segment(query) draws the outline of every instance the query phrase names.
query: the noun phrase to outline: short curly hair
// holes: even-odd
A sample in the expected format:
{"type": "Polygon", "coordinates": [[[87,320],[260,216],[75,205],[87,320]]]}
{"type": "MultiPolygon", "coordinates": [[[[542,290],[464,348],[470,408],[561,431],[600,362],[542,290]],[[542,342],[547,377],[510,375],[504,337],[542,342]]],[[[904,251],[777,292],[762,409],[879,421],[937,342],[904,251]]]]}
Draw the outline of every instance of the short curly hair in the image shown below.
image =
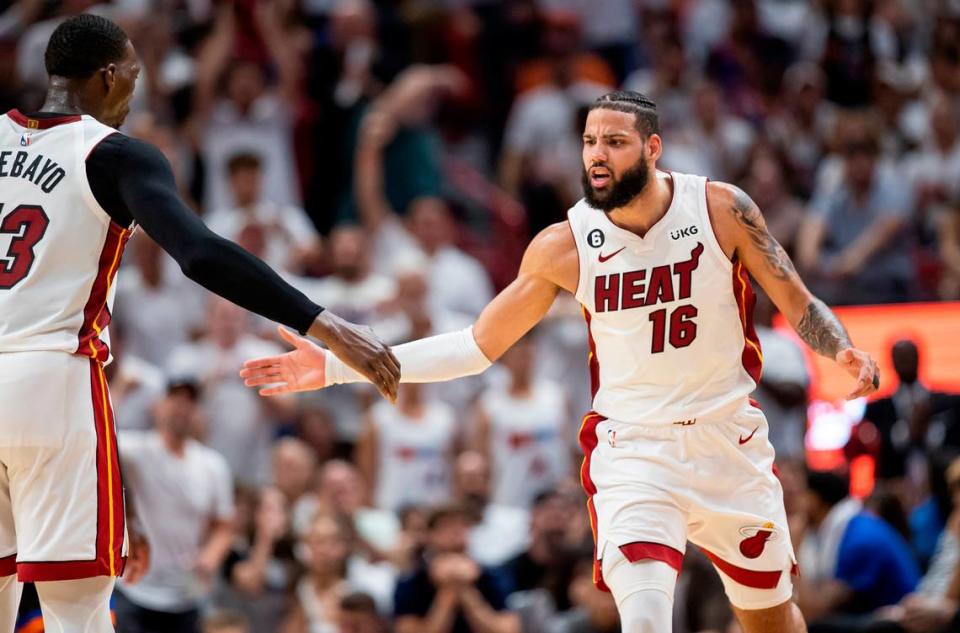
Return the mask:
{"type": "Polygon", "coordinates": [[[128,40],[126,33],[115,23],[108,19],[90,14],[80,14],[64,21],[56,28],[51,36],[46,49],[44,59],[48,75],[79,79],[89,78],[94,72],[112,62],[116,62],[124,57],[128,40]]]}

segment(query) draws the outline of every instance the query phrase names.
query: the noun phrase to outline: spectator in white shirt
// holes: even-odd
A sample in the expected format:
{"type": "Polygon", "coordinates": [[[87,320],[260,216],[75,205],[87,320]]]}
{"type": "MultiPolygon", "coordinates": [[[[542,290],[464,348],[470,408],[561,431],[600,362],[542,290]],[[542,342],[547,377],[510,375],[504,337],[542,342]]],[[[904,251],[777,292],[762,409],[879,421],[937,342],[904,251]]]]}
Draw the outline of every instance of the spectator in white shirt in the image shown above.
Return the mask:
{"type": "Polygon", "coordinates": [[[318,506],[318,500],[313,490],[317,473],[317,459],[310,446],[297,438],[285,437],[275,444],[272,451],[273,483],[277,490],[282,493],[290,509],[293,532],[298,535],[305,532],[318,506]]]}
{"type": "Polygon", "coordinates": [[[907,176],[914,191],[916,205],[923,218],[932,220],[938,218],[960,199],[960,107],[943,94],[938,94],[934,99],[930,110],[929,131],[928,137],[921,148],[905,158],[907,176]]]}
{"type": "Polygon", "coordinates": [[[132,633],[195,633],[198,629],[199,611],[228,552],[233,538],[233,487],[228,465],[222,456],[194,439],[202,418],[198,402],[198,386],[188,380],[175,379],[170,382],[167,393],[156,407],[154,431],[122,433],[119,442],[125,483],[133,493],[138,514],[151,547],[151,564],[145,577],[136,585],[119,584],[115,607],[120,629],[132,633]]]}
{"type": "Polygon", "coordinates": [[[393,512],[372,507],[368,501],[367,486],[359,470],[353,463],[338,459],[325,462],[321,469],[317,491],[321,509],[351,518],[357,537],[366,544],[372,552],[385,552],[396,546],[401,527],[398,518],[393,512]]]}
{"type": "Polygon", "coordinates": [[[406,318],[398,314],[386,314],[385,305],[396,298],[398,287],[393,277],[371,271],[371,258],[377,255],[362,227],[354,225],[341,225],[334,229],[329,238],[331,274],[319,280],[302,278],[297,279],[293,282],[312,300],[350,321],[372,326],[383,340],[394,343],[409,335],[409,326],[406,318]]]}
{"type": "Polygon", "coordinates": [[[121,270],[117,284],[118,297],[116,319],[125,331],[126,353],[162,368],[166,366],[171,352],[178,346],[189,341],[191,333],[201,327],[203,317],[202,306],[197,306],[193,296],[180,281],[183,277],[178,272],[175,277],[165,261],[169,258],[152,239],[140,232],[131,247],[134,266],[125,267],[121,270]]]}
{"type": "Polygon", "coordinates": [[[158,400],[165,394],[166,379],[162,370],[158,367],[127,353],[125,343],[125,331],[115,323],[110,329],[113,360],[107,369],[111,397],[118,429],[129,430],[147,430],[152,427],[153,409],[158,400]]]}
{"type": "Polygon", "coordinates": [[[578,113],[610,88],[601,84],[583,80],[575,80],[568,73],[558,73],[553,81],[522,94],[516,99],[509,116],[504,134],[504,151],[498,168],[501,185],[514,197],[520,198],[526,189],[541,187],[551,190],[561,205],[570,206],[580,197],[581,145],[581,128],[578,113]]]}
{"type": "Polygon", "coordinates": [[[534,357],[537,339],[529,334],[500,358],[500,363],[509,372],[509,383],[503,386],[491,386],[480,396],[476,409],[477,449],[485,454],[492,467],[493,477],[491,497],[494,503],[530,508],[537,496],[554,488],[572,472],[568,413],[563,388],[555,382],[534,378],[534,357]]]}
{"type": "Polygon", "coordinates": [[[226,458],[235,477],[244,484],[255,485],[268,482],[270,469],[270,448],[277,420],[289,414],[292,401],[288,399],[264,399],[243,385],[238,372],[247,358],[280,353],[282,349],[276,344],[259,339],[250,333],[250,317],[242,309],[223,299],[214,296],[209,304],[208,317],[209,333],[207,338],[178,347],[170,357],[169,371],[176,374],[194,376],[204,387],[202,405],[209,419],[205,435],[207,443],[226,458]]]}
{"type": "Polygon", "coordinates": [[[264,167],[260,157],[253,153],[242,152],[229,157],[226,168],[232,203],[231,207],[213,209],[204,219],[211,229],[227,239],[237,241],[245,228],[251,225],[258,225],[264,233],[265,240],[263,258],[271,267],[290,272],[300,272],[307,262],[317,257],[319,249],[319,234],[303,209],[290,205],[282,205],[263,196],[264,167]]]}
{"type": "Polygon", "coordinates": [[[458,316],[465,324],[472,323],[493,296],[493,288],[486,271],[476,259],[454,245],[456,227],[449,209],[443,199],[423,197],[413,201],[410,206],[408,220],[410,231],[420,248],[428,256],[428,295],[427,302],[431,312],[458,316]]]}
{"type": "Polygon", "coordinates": [[[282,628],[285,633],[335,633],[337,629],[336,623],[339,616],[339,604],[341,599],[357,587],[347,576],[347,561],[351,552],[352,527],[340,517],[332,514],[320,514],[313,520],[307,532],[298,544],[298,558],[307,571],[296,584],[296,598],[282,628]]]}
{"type": "Polygon", "coordinates": [[[369,411],[357,446],[355,460],[371,488],[371,495],[377,507],[395,512],[409,505],[428,506],[438,504],[449,500],[451,479],[451,466],[456,447],[457,429],[455,412],[449,406],[426,397],[422,385],[408,384],[401,387],[397,406],[377,402],[369,411]]]}
{"type": "Polygon", "coordinates": [[[754,131],[746,121],[728,112],[720,87],[705,79],[694,91],[692,112],[693,116],[687,123],[678,128],[663,156],[664,162],[668,168],[685,172],[702,174],[712,179],[732,181],[743,167],[755,135],[754,131]]]}
{"type": "Polygon", "coordinates": [[[461,453],[457,458],[454,465],[455,501],[470,512],[475,522],[470,530],[468,547],[470,556],[483,565],[494,566],[501,564],[524,550],[529,540],[529,512],[526,508],[491,503],[491,482],[490,465],[484,453],[472,450],[461,453]]]}
{"type": "MultiPolygon", "coordinates": [[[[409,337],[409,321],[403,314],[388,305],[398,296],[398,284],[392,276],[371,270],[371,259],[380,257],[379,252],[372,247],[372,241],[359,226],[341,225],[334,229],[329,238],[329,250],[332,273],[321,279],[297,277],[290,281],[312,300],[351,321],[371,326],[381,338],[389,343],[396,343],[409,337]]],[[[347,443],[355,441],[359,428],[356,422],[362,411],[364,400],[372,391],[369,385],[356,384],[335,386],[327,393],[306,395],[310,402],[330,412],[338,439],[347,443]]]]}
{"type": "Polygon", "coordinates": [[[304,70],[299,51],[294,46],[295,38],[288,37],[279,21],[277,3],[254,3],[251,17],[278,74],[278,85],[268,86],[265,70],[258,64],[233,58],[240,35],[237,13],[243,11],[242,6],[229,3],[222,4],[210,35],[197,55],[193,126],[198,134],[206,171],[203,206],[207,210],[226,208],[230,205],[226,165],[229,157],[243,151],[257,153],[264,166],[264,183],[263,198],[281,206],[300,203],[300,196],[293,150],[294,107],[300,98],[304,70]],[[217,96],[218,81],[225,75],[225,90],[223,96],[217,96]]]}

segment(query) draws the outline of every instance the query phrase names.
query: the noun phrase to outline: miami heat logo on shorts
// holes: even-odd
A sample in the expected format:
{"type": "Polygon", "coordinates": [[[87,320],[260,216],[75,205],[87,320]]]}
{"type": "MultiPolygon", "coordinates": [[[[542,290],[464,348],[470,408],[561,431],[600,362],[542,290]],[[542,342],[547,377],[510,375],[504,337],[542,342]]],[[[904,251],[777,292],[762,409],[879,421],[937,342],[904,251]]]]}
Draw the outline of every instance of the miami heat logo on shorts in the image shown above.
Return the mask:
{"type": "Polygon", "coordinates": [[[760,526],[752,526],[744,527],[739,530],[740,534],[746,538],[739,543],[739,549],[742,555],[749,559],[755,559],[762,555],[765,545],[769,541],[776,540],[779,534],[773,523],[768,522],[760,526]]]}

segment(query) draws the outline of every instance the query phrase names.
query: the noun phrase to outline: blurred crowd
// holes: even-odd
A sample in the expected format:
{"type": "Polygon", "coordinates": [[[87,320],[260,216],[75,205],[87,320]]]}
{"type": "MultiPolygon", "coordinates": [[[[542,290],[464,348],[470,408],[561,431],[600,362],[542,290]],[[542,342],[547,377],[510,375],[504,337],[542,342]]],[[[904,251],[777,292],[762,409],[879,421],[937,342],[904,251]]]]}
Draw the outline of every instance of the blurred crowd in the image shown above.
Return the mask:
{"type": "MultiPolygon", "coordinates": [[[[814,291],[831,305],[960,299],[960,4],[954,0],[234,0],[23,0],[0,2],[0,106],[35,111],[45,90],[43,50],[59,19],[86,10],[118,20],[132,38],[144,66],[124,132],[157,144],[173,166],[182,194],[212,228],[263,258],[316,302],[396,343],[465,326],[514,275],[527,240],[581,197],[580,135],[587,105],[616,86],[641,91],[657,101],[666,149],[660,167],[738,184],[750,194],[814,291]]],[[[262,399],[236,376],[244,359],[282,351],[272,326],[193,286],[158,247],[140,233],[127,250],[111,332],[116,359],[109,369],[128,493],[153,549],[152,571],[139,585],[120,584],[113,605],[123,631],[231,633],[603,633],[620,630],[612,599],[591,585],[592,539],[578,479],[577,427],[589,403],[585,327],[572,297],[562,298],[542,325],[485,375],[442,385],[403,386],[397,407],[381,402],[371,388],[352,384],[301,396],[262,399]]],[[[852,498],[844,473],[808,472],[804,462],[808,374],[798,344],[772,328],[773,306],[761,296],[756,319],[767,363],[758,394],[771,424],[801,569],[797,598],[818,631],[960,631],[960,510],[952,509],[960,486],[960,409],[954,396],[930,392],[917,377],[917,347],[905,339],[892,349],[900,384],[893,396],[870,403],[847,448],[876,456],[878,484],[867,499],[852,498]]],[[[736,631],[718,579],[704,558],[691,548],[678,584],[675,632],[736,631]]]]}

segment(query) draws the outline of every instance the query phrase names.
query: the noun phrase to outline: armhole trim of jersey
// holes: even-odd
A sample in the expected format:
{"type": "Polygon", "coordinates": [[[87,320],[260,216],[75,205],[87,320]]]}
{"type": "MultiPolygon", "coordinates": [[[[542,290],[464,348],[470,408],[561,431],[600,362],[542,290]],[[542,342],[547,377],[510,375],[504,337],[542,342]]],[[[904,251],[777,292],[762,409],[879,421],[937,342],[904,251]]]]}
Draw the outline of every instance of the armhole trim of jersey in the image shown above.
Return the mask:
{"type": "MultiPolygon", "coordinates": [[[[81,187],[84,200],[91,211],[96,216],[109,227],[110,224],[115,224],[121,229],[130,231],[135,227],[131,226],[125,227],[116,222],[105,209],[104,210],[96,199],[90,186],[90,183],[86,173],[86,162],[92,152],[107,138],[120,132],[111,128],[106,128],[99,133],[89,145],[84,152],[80,152],[82,155],[78,169],[82,170],[81,187]]],[[[83,135],[83,130],[81,125],[79,134],[83,135]]]]}
{"type": "Polygon", "coordinates": [[[703,178],[703,195],[698,202],[707,229],[705,238],[708,244],[708,248],[717,260],[722,263],[726,270],[732,271],[734,267],[734,262],[727,257],[720,244],[715,231],[710,212],[709,193],[709,178],[703,178]]]}
{"type": "Polygon", "coordinates": [[[574,296],[577,301],[584,305],[586,295],[584,287],[587,275],[584,270],[584,259],[583,255],[584,251],[577,234],[578,233],[573,224],[572,216],[577,207],[569,209],[567,216],[567,225],[573,237],[578,260],[578,279],[574,296]]]}

